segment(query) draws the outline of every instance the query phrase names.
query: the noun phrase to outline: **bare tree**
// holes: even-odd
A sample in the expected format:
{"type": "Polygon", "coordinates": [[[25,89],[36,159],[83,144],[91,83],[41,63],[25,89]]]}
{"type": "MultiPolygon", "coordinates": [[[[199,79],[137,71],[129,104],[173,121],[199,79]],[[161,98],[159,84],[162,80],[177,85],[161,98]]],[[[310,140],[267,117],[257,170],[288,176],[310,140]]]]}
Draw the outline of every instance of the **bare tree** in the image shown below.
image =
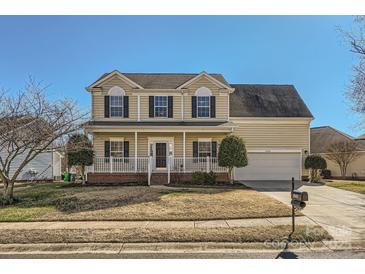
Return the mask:
{"type": "Polygon", "coordinates": [[[3,184],[4,190],[3,197],[11,202],[13,199],[13,191],[14,185],[19,175],[29,162],[41,153],[54,148],[54,144],[63,140],[65,136],[79,129],[81,124],[88,113],[82,113],[74,101],[68,99],[56,100],[52,101],[47,98],[45,92],[47,88],[41,82],[37,82],[30,78],[23,89],[13,96],[4,90],[0,92],[0,178],[3,184]],[[11,168],[16,170],[10,172],[11,168]]]}
{"type": "Polygon", "coordinates": [[[347,92],[346,94],[348,98],[352,105],[352,110],[362,115],[365,115],[365,16],[356,16],[355,19],[355,25],[353,30],[349,31],[342,31],[351,48],[351,52],[355,53],[359,59],[357,64],[353,68],[354,74],[347,92]]]}
{"type": "Polygon", "coordinates": [[[358,158],[359,158],[360,154],[358,151],[358,146],[356,142],[354,141],[342,141],[331,144],[328,148],[325,157],[329,160],[330,160],[334,162],[339,166],[341,175],[344,179],[345,178],[348,166],[351,163],[358,158]]]}

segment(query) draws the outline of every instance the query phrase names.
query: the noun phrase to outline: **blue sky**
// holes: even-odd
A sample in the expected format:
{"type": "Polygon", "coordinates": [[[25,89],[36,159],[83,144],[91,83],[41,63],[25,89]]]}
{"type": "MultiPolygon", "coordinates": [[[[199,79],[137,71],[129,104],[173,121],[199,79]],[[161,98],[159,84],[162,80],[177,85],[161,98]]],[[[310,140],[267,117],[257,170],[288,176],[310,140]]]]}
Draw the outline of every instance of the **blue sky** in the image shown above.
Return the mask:
{"type": "Polygon", "coordinates": [[[29,74],[52,85],[49,90],[51,97],[60,97],[65,96],[75,98],[84,109],[90,107],[90,97],[84,88],[105,72],[117,69],[123,72],[199,72],[204,70],[211,73],[222,73],[230,83],[259,83],[294,84],[315,117],[312,126],[330,125],[355,136],[364,132],[355,126],[359,120],[350,110],[350,106],[346,102],[344,94],[352,73],[351,68],[356,59],[338,32],[336,27],[351,28],[354,20],[349,16],[219,16],[79,16],[42,17],[30,16],[0,16],[0,86],[15,92],[23,86],[29,74]]]}

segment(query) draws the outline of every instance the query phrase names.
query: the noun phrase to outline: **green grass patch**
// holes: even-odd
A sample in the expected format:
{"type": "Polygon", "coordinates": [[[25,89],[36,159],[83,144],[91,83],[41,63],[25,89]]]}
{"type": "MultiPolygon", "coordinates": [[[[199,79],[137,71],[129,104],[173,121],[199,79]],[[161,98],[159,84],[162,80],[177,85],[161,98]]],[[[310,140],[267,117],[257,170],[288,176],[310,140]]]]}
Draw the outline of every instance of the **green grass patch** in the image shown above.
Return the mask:
{"type": "Polygon", "coordinates": [[[354,192],[358,193],[365,194],[365,182],[360,181],[356,181],[338,180],[332,180],[326,183],[327,187],[328,186],[337,188],[354,192]]]}
{"type": "Polygon", "coordinates": [[[13,206],[13,207],[0,208],[0,221],[2,222],[15,221],[28,221],[42,216],[45,214],[55,211],[55,207],[32,207],[28,208],[20,207],[13,206]]]}

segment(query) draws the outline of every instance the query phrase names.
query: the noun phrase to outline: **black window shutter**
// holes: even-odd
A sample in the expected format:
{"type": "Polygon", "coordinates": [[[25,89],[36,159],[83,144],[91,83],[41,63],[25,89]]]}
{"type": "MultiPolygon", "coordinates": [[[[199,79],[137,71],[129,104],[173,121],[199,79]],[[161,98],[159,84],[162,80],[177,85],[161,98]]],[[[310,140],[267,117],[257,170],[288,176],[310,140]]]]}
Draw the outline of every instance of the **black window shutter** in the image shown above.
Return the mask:
{"type": "Polygon", "coordinates": [[[154,96],[149,96],[149,117],[152,118],[154,117],[154,96]]]}
{"type": "Polygon", "coordinates": [[[198,142],[197,141],[193,141],[193,157],[198,157],[198,142]]]}
{"type": "Polygon", "coordinates": [[[124,141],[124,157],[129,157],[129,141],[124,141]]]}
{"type": "Polygon", "coordinates": [[[168,96],[168,118],[173,118],[173,96],[168,96]]]}
{"type": "Polygon", "coordinates": [[[128,96],[124,96],[123,99],[123,117],[125,118],[129,118],[129,98],[128,96]]]}
{"type": "Polygon", "coordinates": [[[196,96],[192,96],[192,118],[196,118],[197,116],[197,100],[196,96]]]}
{"type": "Polygon", "coordinates": [[[105,96],[104,99],[104,117],[106,118],[110,117],[109,108],[110,110],[109,106],[109,102],[110,102],[109,98],[110,98],[109,96],[105,96]]]}
{"type": "Polygon", "coordinates": [[[215,96],[211,96],[210,99],[210,116],[211,118],[215,118],[216,116],[216,100],[215,96]]]}
{"type": "Polygon", "coordinates": [[[212,157],[215,158],[217,157],[217,142],[216,141],[212,141],[212,157]]]}
{"type": "Polygon", "coordinates": [[[104,141],[104,157],[110,157],[110,141],[104,141]]]}

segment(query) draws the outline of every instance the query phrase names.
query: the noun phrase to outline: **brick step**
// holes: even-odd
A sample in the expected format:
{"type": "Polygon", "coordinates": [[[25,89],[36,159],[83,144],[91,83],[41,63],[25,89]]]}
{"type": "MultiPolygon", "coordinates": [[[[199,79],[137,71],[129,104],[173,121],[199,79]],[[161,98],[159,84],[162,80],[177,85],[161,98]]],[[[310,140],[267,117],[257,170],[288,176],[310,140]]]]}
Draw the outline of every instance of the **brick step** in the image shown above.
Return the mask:
{"type": "Polygon", "coordinates": [[[168,174],[166,173],[152,173],[151,176],[151,185],[164,185],[168,183],[168,174]]]}

